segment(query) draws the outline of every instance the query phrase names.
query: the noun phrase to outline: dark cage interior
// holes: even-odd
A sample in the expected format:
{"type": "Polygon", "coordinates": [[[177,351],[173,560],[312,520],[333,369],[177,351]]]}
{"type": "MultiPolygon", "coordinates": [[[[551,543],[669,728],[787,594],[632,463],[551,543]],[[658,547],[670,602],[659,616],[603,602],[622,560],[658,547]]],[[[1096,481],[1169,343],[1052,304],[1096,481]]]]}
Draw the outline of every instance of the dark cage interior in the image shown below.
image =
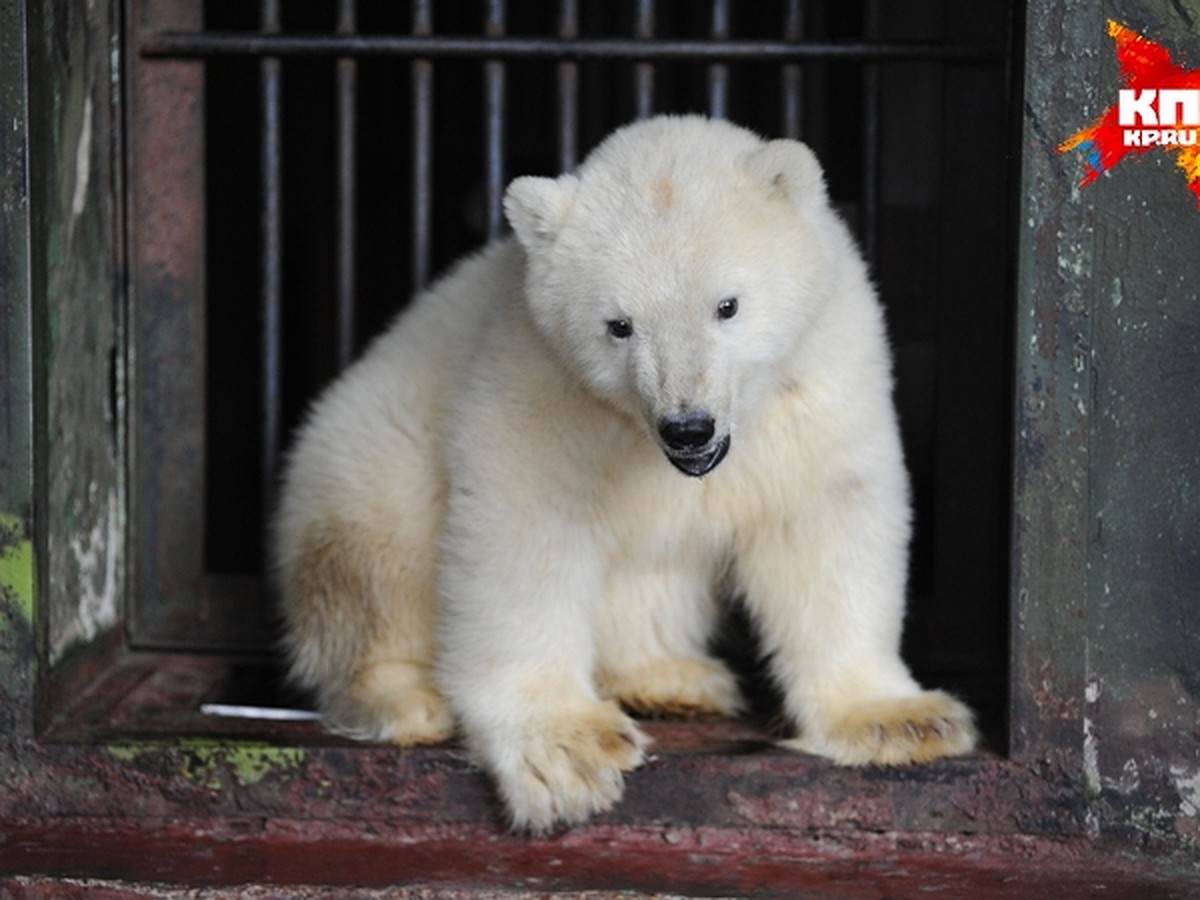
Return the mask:
{"type": "MultiPolygon", "coordinates": [[[[142,397],[134,426],[135,589],[129,624],[130,643],[144,650],[196,650],[269,660],[273,643],[271,600],[264,579],[264,527],[280,452],[309,401],[403,306],[413,290],[502,229],[497,198],[507,178],[568,169],[617,124],[654,112],[703,112],[725,116],[769,136],[795,136],[809,142],[824,163],[833,199],[859,234],[885,305],[896,358],[897,396],[916,504],[905,656],[923,681],[957,691],[979,709],[994,748],[1003,750],[1008,671],[1013,137],[1017,12],[1009,0],[839,3],[829,0],[702,3],[580,0],[461,3],[265,3],[207,0],[202,21],[184,4],[163,0],[149,22],[132,22],[132,67],[148,84],[175,65],[202,74],[191,83],[194,112],[186,151],[194,162],[192,206],[174,212],[200,226],[190,253],[201,260],[203,288],[188,296],[134,273],[133,329],[142,397]],[[181,439],[149,404],[171,378],[189,380],[193,405],[205,399],[183,453],[161,445],[181,439]],[[173,354],[156,329],[190,303],[199,353],[173,354]],[[180,484],[195,485],[204,514],[192,530],[178,530],[180,484]],[[192,555],[184,563],[171,555],[181,545],[192,555]]],[[[149,128],[165,95],[135,86],[130,129],[149,128]]],[[[140,230],[134,205],[132,262],[162,259],[150,226],[140,230]]],[[[246,697],[256,680],[233,681],[230,697],[246,697]]]]}

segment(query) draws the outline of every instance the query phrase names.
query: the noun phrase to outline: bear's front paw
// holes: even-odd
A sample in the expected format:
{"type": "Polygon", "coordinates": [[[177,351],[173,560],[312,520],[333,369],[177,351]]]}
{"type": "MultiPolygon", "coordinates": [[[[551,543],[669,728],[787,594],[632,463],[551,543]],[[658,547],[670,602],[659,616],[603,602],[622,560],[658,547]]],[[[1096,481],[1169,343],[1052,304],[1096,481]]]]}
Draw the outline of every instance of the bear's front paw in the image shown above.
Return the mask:
{"type": "Polygon", "coordinates": [[[591,705],[580,711],[561,713],[530,723],[513,753],[505,753],[495,772],[500,792],[509,811],[514,828],[540,833],[559,823],[576,823],[612,807],[623,792],[623,773],[641,764],[647,740],[630,719],[614,704],[606,702],[591,705]]]}
{"type": "Polygon", "coordinates": [[[942,691],[927,691],[916,695],[875,700],[831,711],[797,738],[783,742],[789,748],[824,756],[842,765],[897,764],[921,762],[968,753],[975,747],[978,737],[971,711],[959,701],[942,691]]]}

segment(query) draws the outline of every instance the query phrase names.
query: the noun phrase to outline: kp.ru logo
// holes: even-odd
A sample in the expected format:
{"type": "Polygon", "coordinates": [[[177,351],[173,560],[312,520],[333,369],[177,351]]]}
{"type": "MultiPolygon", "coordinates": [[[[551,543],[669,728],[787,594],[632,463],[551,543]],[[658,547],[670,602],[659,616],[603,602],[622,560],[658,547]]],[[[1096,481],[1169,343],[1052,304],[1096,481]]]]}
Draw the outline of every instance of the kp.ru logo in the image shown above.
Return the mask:
{"type": "Polygon", "coordinates": [[[1200,89],[1152,89],[1123,89],[1118,92],[1118,123],[1123,129],[1123,143],[1125,147],[1192,146],[1197,143],[1197,129],[1200,124],[1200,89]]]}
{"type": "Polygon", "coordinates": [[[1111,107],[1091,126],[1077,133],[1059,146],[1060,153],[1079,148],[1085,153],[1085,171],[1080,186],[1089,185],[1131,153],[1141,154],[1157,147],[1176,156],[1176,164],[1185,174],[1189,188],[1200,203],[1200,69],[1187,71],[1173,62],[1167,49],[1110,19],[1107,32],[1114,40],[1122,77],[1127,87],[1118,91],[1118,103],[1111,107]]]}

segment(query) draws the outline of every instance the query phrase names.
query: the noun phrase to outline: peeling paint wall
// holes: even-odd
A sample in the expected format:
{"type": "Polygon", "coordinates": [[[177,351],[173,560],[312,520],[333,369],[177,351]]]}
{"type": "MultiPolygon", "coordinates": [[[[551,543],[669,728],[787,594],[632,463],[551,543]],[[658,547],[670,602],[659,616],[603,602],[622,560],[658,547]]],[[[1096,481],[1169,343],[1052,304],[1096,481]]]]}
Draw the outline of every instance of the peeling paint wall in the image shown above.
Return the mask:
{"type": "Polygon", "coordinates": [[[118,167],[113,165],[121,131],[113,91],[116,4],[58,2],[29,5],[29,52],[44,75],[30,83],[30,141],[41,149],[30,165],[33,291],[45,301],[34,306],[35,376],[44,400],[44,416],[37,420],[38,477],[47,498],[43,522],[46,550],[41,628],[51,663],[59,660],[72,646],[91,640],[119,623],[122,610],[124,501],[121,407],[122,369],[119,248],[118,167]]]}
{"type": "Polygon", "coordinates": [[[1087,1],[1032,0],[1027,9],[1017,313],[1015,326],[1017,366],[1014,448],[1012,735],[1012,754],[1019,759],[1052,761],[1066,772],[1081,773],[1082,694],[1087,664],[1079,634],[1086,615],[1087,496],[1090,425],[1090,312],[1087,294],[1093,254],[1092,210],[1078,195],[1075,165],[1056,151],[1065,130],[1097,114],[1092,73],[1104,32],[1101,12],[1087,1]]]}
{"type": "MultiPolygon", "coordinates": [[[[1091,725],[1099,792],[1096,809],[1102,828],[1121,830],[1129,840],[1151,844],[1182,839],[1200,849],[1200,826],[1193,785],[1200,776],[1200,211],[1173,159],[1163,152],[1127,161],[1088,190],[1095,205],[1096,254],[1090,283],[1094,325],[1087,632],[1089,690],[1085,715],[1091,725]]],[[[1107,14],[1169,48],[1177,61],[1200,70],[1200,2],[1157,1],[1109,3],[1107,14]]],[[[1097,90],[1108,104],[1114,101],[1119,79],[1114,55],[1103,42],[1097,90]]]]}
{"type": "Polygon", "coordinates": [[[1063,440],[1073,423],[1085,437],[1071,493],[1060,498],[1073,517],[1073,548],[1082,540],[1082,570],[1070,570],[1069,606],[1084,639],[1074,667],[1083,704],[1076,720],[1089,828],[1098,835],[1117,835],[1136,846],[1200,848],[1200,822],[1196,786],[1200,781],[1200,211],[1173,159],[1162,152],[1124,161],[1092,186],[1077,188],[1083,162],[1078,154],[1058,156],[1052,147],[1114,104],[1122,83],[1105,20],[1112,18],[1166,47],[1189,69],[1200,68],[1200,4],[1192,0],[1032,3],[1027,125],[1033,160],[1052,183],[1035,198],[1027,183],[1028,223],[1054,221],[1029,259],[1035,328],[1029,333],[1029,366],[1053,366],[1058,387],[1056,440],[1063,440]],[[1058,95],[1036,74],[1073,74],[1074,87],[1058,95]],[[1038,307],[1056,309],[1053,318],[1035,313],[1038,307]]]}
{"type": "Polygon", "coordinates": [[[28,730],[34,649],[35,557],[32,535],[33,496],[32,375],[29,262],[26,122],[27,108],[23,5],[0,2],[0,242],[0,735],[21,733],[28,730]]]}

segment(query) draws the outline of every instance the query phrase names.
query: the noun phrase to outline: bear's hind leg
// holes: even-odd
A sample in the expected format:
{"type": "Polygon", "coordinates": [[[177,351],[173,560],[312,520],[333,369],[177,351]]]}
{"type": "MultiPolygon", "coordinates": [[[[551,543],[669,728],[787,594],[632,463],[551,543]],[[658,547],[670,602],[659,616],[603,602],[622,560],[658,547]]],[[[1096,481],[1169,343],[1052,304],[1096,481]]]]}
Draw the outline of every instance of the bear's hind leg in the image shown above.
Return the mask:
{"type": "Polygon", "coordinates": [[[602,671],[598,679],[598,688],[601,696],[613,699],[634,714],[644,716],[690,717],[711,716],[732,717],[742,709],[742,700],[733,675],[720,660],[702,657],[692,658],[676,657],[654,660],[630,671],[617,673],[602,671]]]}
{"type": "Polygon", "coordinates": [[[431,565],[415,565],[411,558],[404,565],[379,566],[368,594],[373,600],[373,617],[367,624],[362,651],[347,670],[347,679],[331,727],[366,739],[387,741],[402,745],[439,743],[450,738],[455,728],[451,711],[434,681],[434,636],[436,612],[436,597],[431,565]]]}
{"type": "Polygon", "coordinates": [[[602,697],[613,699],[635,714],[647,716],[735,716],[743,707],[736,679],[725,664],[709,655],[706,648],[716,617],[716,606],[709,577],[699,565],[695,571],[662,567],[649,571],[619,571],[613,574],[604,599],[596,610],[597,652],[597,688],[602,697]]]}
{"type": "Polygon", "coordinates": [[[433,681],[436,594],[433,552],[421,550],[433,541],[397,540],[398,528],[370,527],[370,521],[352,527],[332,517],[310,523],[293,553],[285,555],[283,567],[286,642],[291,660],[291,676],[298,683],[315,691],[325,726],[332,731],[361,740],[388,741],[405,745],[437,743],[451,737],[454,720],[433,681]]]}
{"type": "Polygon", "coordinates": [[[450,739],[454,730],[454,722],[446,702],[434,685],[430,664],[418,661],[401,659],[379,659],[362,664],[338,693],[321,705],[326,708],[326,725],[332,731],[361,740],[385,741],[405,746],[438,743],[450,739]]]}

